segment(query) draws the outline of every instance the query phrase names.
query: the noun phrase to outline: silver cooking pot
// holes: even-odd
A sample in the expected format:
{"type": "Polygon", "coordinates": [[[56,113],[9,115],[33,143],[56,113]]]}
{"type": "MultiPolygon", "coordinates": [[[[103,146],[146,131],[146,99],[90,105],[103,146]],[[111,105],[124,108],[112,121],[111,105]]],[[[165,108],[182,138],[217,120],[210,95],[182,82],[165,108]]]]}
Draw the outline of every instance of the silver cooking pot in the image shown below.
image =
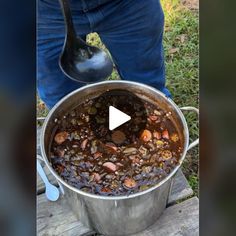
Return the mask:
{"type": "Polygon", "coordinates": [[[127,81],[107,81],[85,86],[72,92],[60,100],[50,111],[43,124],[41,136],[41,151],[43,159],[50,171],[58,181],[63,190],[64,194],[76,215],[83,224],[103,235],[109,235],[124,236],[130,234],[136,233],[145,229],[156,221],[166,207],[167,201],[171,187],[173,176],[177,171],[181,165],[185,157],[187,150],[198,144],[198,139],[189,145],[189,133],[186,121],[181,110],[190,110],[198,113],[197,109],[193,107],[180,108],[169,98],[159,91],[144,84],[127,81]],[[55,131],[55,124],[54,120],[74,108],[87,99],[91,99],[111,89],[123,89],[131,92],[143,99],[158,105],[163,110],[172,112],[172,120],[176,125],[184,145],[183,152],[178,165],[174,168],[170,174],[155,186],[144,191],[126,196],[101,196],[81,191],[65,182],[56,172],[51,165],[49,157],[49,147],[55,131]]]}

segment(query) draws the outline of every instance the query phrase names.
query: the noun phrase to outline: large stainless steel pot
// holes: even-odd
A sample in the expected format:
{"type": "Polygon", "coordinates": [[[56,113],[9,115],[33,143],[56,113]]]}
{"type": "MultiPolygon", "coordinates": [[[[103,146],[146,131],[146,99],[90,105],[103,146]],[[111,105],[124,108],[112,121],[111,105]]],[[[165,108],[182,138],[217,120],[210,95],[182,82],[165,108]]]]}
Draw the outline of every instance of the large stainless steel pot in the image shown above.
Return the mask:
{"type": "MultiPolygon", "coordinates": [[[[41,140],[41,152],[44,160],[47,166],[63,188],[65,196],[74,211],[82,223],[100,233],[106,235],[118,235],[123,236],[141,231],[155,222],[161,214],[165,208],[170,190],[173,176],[181,165],[185,157],[187,150],[196,145],[199,141],[197,140],[189,146],[189,133],[186,121],[181,111],[173,101],[158,90],[143,84],[127,81],[107,81],[85,86],[72,92],[59,101],[51,110],[46,118],[42,128],[41,140]],[[164,179],[155,186],[145,191],[127,196],[118,196],[112,197],[95,195],[81,191],[65,182],[54,170],[51,166],[49,158],[49,146],[52,136],[55,131],[55,119],[75,107],[86,99],[90,99],[112,89],[124,89],[133,93],[141,98],[155,103],[163,109],[172,112],[173,121],[176,125],[181,134],[184,145],[183,153],[180,159],[179,165],[164,179]]],[[[186,107],[185,110],[191,110],[198,111],[196,108],[186,107]]]]}

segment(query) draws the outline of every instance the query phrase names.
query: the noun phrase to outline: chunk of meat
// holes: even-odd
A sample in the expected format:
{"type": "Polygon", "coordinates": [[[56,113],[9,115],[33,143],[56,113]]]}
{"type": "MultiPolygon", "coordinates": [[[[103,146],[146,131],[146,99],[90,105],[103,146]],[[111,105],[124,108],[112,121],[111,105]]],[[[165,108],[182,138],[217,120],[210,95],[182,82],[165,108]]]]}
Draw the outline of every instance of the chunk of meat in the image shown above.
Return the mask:
{"type": "Polygon", "coordinates": [[[111,142],[106,143],[105,145],[109,150],[113,151],[117,151],[117,149],[116,145],[111,142]]]}
{"type": "Polygon", "coordinates": [[[122,163],[118,162],[119,163],[116,163],[117,170],[118,169],[124,166],[122,163]]]}
{"type": "Polygon", "coordinates": [[[95,159],[96,159],[102,156],[102,153],[98,152],[95,152],[97,153],[93,153],[95,154],[93,155],[95,159]]]}
{"type": "Polygon", "coordinates": [[[135,157],[132,159],[132,163],[135,164],[139,164],[140,163],[140,159],[137,157],[135,157]]]}
{"type": "Polygon", "coordinates": [[[107,187],[103,187],[101,190],[101,192],[108,193],[112,192],[111,191],[111,189],[107,187]]]}
{"type": "Polygon", "coordinates": [[[84,150],[85,149],[88,142],[88,139],[86,139],[82,141],[81,145],[81,149],[84,150]]]}
{"type": "Polygon", "coordinates": [[[149,118],[151,121],[156,121],[158,118],[158,116],[154,115],[150,115],[149,118]]]}
{"type": "Polygon", "coordinates": [[[67,139],[69,135],[68,132],[64,131],[57,133],[54,138],[55,142],[60,145],[61,144],[67,139]]]}
{"type": "Polygon", "coordinates": [[[142,133],[140,137],[140,139],[144,141],[145,142],[147,142],[151,140],[152,136],[152,134],[149,130],[145,129],[142,133]]]}
{"type": "Polygon", "coordinates": [[[162,133],[162,137],[166,139],[169,139],[169,134],[168,130],[164,130],[162,133]]]}
{"type": "Polygon", "coordinates": [[[122,144],[126,139],[126,138],[125,134],[121,131],[117,130],[118,131],[114,131],[112,134],[112,141],[117,144],[122,144]]]}
{"type": "Polygon", "coordinates": [[[157,139],[161,139],[161,133],[156,131],[153,132],[153,137],[157,139]]]}
{"type": "Polygon", "coordinates": [[[97,173],[93,173],[92,176],[93,176],[93,180],[96,182],[99,182],[101,180],[101,176],[97,173]]]}
{"type": "Polygon", "coordinates": [[[124,186],[127,188],[134,188],[137,184],[135,180],[131,178],[126,178],[124,181],[124,186]]]}
{"type": "Polygon", "coordinates": [[[103,167],[107,170],[111,172],[115,172],[117,169],[116,165],[114,163],[110,162],[105,162],[103,165],[103,167]]]}
{"type": "Polygon", "coordinates": [[[56,151],[56,152],[59,157],[63,157],[65,154],[65,150],[61,148],[58,148],[56,151]]]}

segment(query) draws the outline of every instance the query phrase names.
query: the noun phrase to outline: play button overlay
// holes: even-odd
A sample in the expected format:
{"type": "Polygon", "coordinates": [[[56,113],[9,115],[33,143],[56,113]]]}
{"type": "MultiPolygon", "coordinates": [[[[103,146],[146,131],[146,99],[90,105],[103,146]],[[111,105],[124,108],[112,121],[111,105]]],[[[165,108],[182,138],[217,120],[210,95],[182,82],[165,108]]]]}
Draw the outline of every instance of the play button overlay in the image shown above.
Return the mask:
{"type": "Polygon", "coordinates": [[[135,143],[139,140],[140,134],[146,126],[147,121],[147,117],[145,105],[142,99],[135,94],[123,89],[113,89],[105,92],[88,102],[89,117],[89,121],[91,129],[93,133],[100,142],[107,146],[107,145],[124,146],[135,143]]]}
{"type": "Polygon", "coordinates": [[[131,117],[123,112],[119,110],[112,106],[109,106],[109,130],[111,131],[122,125],[131,119],[131,117]]]}

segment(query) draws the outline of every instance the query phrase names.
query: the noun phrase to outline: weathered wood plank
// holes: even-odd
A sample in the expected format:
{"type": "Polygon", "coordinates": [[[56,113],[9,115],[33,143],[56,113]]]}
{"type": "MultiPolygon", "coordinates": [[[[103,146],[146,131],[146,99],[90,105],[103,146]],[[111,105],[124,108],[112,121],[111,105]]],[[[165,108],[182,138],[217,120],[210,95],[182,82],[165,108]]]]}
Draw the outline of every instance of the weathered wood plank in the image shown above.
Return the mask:
{"type": "Polygon", "coordinates": [[[179,169],[176,174],[173,180],[173,184],[172,186],[171,193],[168,200],[168,204],[172,204],[175,203],[175,202],[190,196],[193,194],[193,191],[188,183],[188,182],[183,173],[181,169],[179,169]]]}
{"type": "MultiPolygon", "coordinates": [[[[48,235],[52,236],[57,235],[62,235],[79,236],[85,233],[90,232],[90,230],[84,226],[77,220],[75,216],[72,212],[67,204],[65,199],[62,197],[56,202],[48,202],[43,193],[37,197],[37,231],[39,236],[44,236],[48,235]]],[[[157,222],[143,232],[134,235],[137,236],[167,236],[165,235],[171,236],[184,235],[193,236],[197,236],[199,231],[199,206],[197,197],[195,197],[185,201],[181,203],[167,208],[157,222]]]]}
{"type": "Polygon", "coordinates": [[[45,194],[37,195],[37,236],[57,236],[61,235],[66,236],[76,236],[81,235],[90,231],[92,231],[81,224],[83,223],[78,221],[67,204],[65,199],[62,196],[57,202],[50,202],[46,199],[45,194]]]}
{"type": "Polygon", "coordinates": [[[166,209],[157,222],[153,225],[144,231],[134,235],[137,236],[167,236],[165,235],[172,236],[184,236],[182,235],[191,236],[199,236],[199,202],[197,197],[193,197],[193,198],[186,200],[179,204],[174,205],[166,209]]]}

